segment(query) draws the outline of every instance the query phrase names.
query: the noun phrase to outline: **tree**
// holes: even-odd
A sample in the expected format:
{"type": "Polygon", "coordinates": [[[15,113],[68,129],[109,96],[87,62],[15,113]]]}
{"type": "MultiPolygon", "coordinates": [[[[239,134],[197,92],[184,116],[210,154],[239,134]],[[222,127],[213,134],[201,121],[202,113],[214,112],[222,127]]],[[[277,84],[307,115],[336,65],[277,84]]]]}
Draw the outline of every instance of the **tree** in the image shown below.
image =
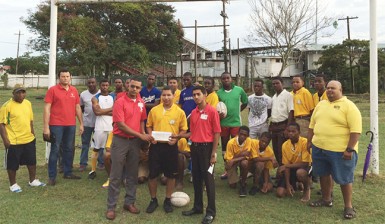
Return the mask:
{"type": "MultiPolygon", "coordinates": [[[[34,73],[43,74],[48,74],[48,58],[45,56],[31,56],[28,52],[23,55],[19,57],[19,61],[18,72],[20,74],[25,74],[30,72],[34,73]]],[[[10,70],[7,72],[10,74],[15,74],[16,72],[16,63],[17,59],[11,57],[9,58],[4,59],[3,64],[11,66],[10,70]]]]}
{"type": "MultiPolygon", "coordinates": [[[[123,63],[144,73],[151,64],[161,63],[160,60],[171,60],[176,57],[181,45],[180,38],[184,34],[172,15],[175,11],[172,6],[155,3],[99,3],[97,4],[70,4],[60,5],[58,11],[58,33],[57,38],[58,54],[58,65],[72,67],[76,74],[87,74],[94,68],[99,71],[103,71],[107,77],[117,63],[123,63]]],[[[49,26],[50,12],[50,1],[45,1],[38,6],[37,11],[29,13],[28,17],[22,20],[32,32],[36,33],[38,37],[30,42],[36,51],[49,52],[49,26]]]]}
{"type": "Polygon", "coordinates": [[[318,33],[331,25],[332,19],[322,15],[318,12],[321,10],[315,10],[315,6],[314,1],[310,0],[249,0],[253,11],[251,16],[252,24],[252,28],[251,33],[248,38],[250,42],[259,44],[268,47],[274,47],[278,55],[281,57],[282,63],[278,76],[281,76],[286,67],[288,67],[291,59],[298,60],[301,55],[297,55],[293,58],[295,49],[300,45],[307,45],[318,33]],[[316,22],[315,18],[319,18],[316,22]]]}

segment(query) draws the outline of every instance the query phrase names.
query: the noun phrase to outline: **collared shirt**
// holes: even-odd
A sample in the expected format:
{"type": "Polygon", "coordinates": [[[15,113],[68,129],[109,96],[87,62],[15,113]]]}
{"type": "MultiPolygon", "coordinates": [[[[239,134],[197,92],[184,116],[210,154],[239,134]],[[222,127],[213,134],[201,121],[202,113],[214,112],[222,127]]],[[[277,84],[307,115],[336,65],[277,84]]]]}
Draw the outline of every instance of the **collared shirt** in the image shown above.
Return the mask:
{"type": "Polygon", "coordinates": [[[173,134],[179,134],[180,130],[188,131],[187,120],[184,111],[177,106],[176,104],[172,104],[171,108],[165,110],[163,104],[160,104],[152,108],[152,109],[148,115],[146,127],[151,127],[153,131],[171,132],[173,134]]]}
{"type": "Polygon", "coordinates": [[[90,93],[89,90],[84,90],[80,95],[80,105],[83,106],[84,106],[83,121],[83,125],[86,127],[94,127],[95,125],[95,121],[96,117],[92,109],[92,104],[91,100],[92,98],[93,97],[101,91],[99,90],[94,94],[90,93]]]}
{"type": "Polygon", "coordinates": [[[0,113],[0,123],[4,124],[10,144],[15,145],[26,144],[32,141],[36,138],[32,133],[30,124],[33,119],[33,113],[32,109],[31,102],[26,99],[24,99],[22,103],[17,102],[12,99],[10,99],[1,106],[0,113]]]}
{"type": "Polygon", "coordinates": [[[328,100],[328,98],[326,92],[325,90],[320,98],[317,91],[313,96],[314,107],[315,105],[316,107],[318,103],[323,100],[328,100]]]}
{"type": "Polygon", "coordinates": [[[298,142],[293,145],[290,139],[283,143],[282,148],[282,163],[285,165],[289,164],[293,164],[302,162],[306,162],[310,164],[312,161],[311,156],[307,149],[307,139],[303,137],[300,136],[298,142]]]}
{"type": "MultiPolygon", "coordinates": [[[[270,146],[266,146],[265,150],[261,151],[260,152],[259,140],[255,140],[256,142],[256,147],[252,148],[251,151],[251,157],[254,158],[259,158],[257,157],[264,158],[268,158],[276,156],[274,155],[274,151],[273,150],[270,146]]],[[[273,169],[273,163],[270,161],[266,161],[265,164],[264,168],[269,169],[273,169]]]]}
{"type": "Polygon", "coordinates": [[[113,129],[113,134],[123,137],[133,138],[134,137],[127,134],[118,128],[117,122],[123,122],[134,131],[141,133],[141,121],[145,120],[147,115],[146,114],[145,105],[142,99],[138,93],[136,99],[132,99],[125,95],[115,101],[113,109],[113,120],[114,124],[113,129]]]}
{"type": "Polygon", "coordinates": [[[213,142],[215,133],[220,133],[221,131],[219,116],[218,112],[210,105],[206,104],[205,108],[201,112],[197,106],[191,113],[190,122],[190,129],[191,133],[190,140],[196,143],[204,143],[213,142]]]}
{"type": "MultiPolygon", "coordinates": [[[[325,100],[321,101],[314,110],[310,123],[309,128],[313,129],[314,135],[312,139],[312,144],[320,148],[331,151],[342,152],[346,150],[351,133],[362,133],[362,119],[360,111],[355,104],[344,96],[342,98],[332,102],[325,100]]],[[[358,142],[353,149],[358,150],[358,142]]]]}
{"type": "Polygon", "coordinates": [[[187,141],[186,138],[180,138],[182,139],[178,140],[177,146],[178,144],[178,150],[182,152],[190,152],[191,150],[190,151],[190,146],[187,141]]]}
{"type": "Polygon", "coordinates": [[[292,91],[294,107],[294,115],[295,117],[300,116],[305,116],[310,115],[310,112],[314,109],[314,105],[313,98],[310,92],[304,87],[303,87],[296,91],[297,92],[292,91]]]}
{"type": "Polygon", "coordinates": [[[293,97],[289,92],[284,89],[283,89],[281,93],[279,95],[275,94],[272,98],[272,104],[271,121],[274,122],[281,122],[287,120],[291,111],[294,110],[293,101],[293,97]]]}
{"type": "Polygon", "coordinates": [[[252,157],[252,149],[258,147],[258,143],[257,140],[247,137],[243,143],[241,144],[239,144],[238,140],[238,136],[236,136],[228,141],[226,149],[226,154],[225,152],[224,159],[227,161],[232,160],[235,156],[242,152],[246,152],[246,151],[250,152],[250,157],[247,157],[247,159],[251,159],[252,157]]]}
{"type": "Polygon", "coordinates": [[[193,98],[193,86],[189,86],[191,87],[185,88],[181,91],[179,103],[180,104],[183,111],[185,112],[187,118],[191,113],[192,111],[196,106],[196,104],[193,98]]]}
{"type": "Polygon", "coordinates": [[[70,85],[68,91],[59,84],[51,87],[47,92],[45,98],[45,103],[50,103],[51,105],[49,125],[66,126],[72,126],[76,125],[76,105],[80,103],[80,100],[78,92],[76,88],[70,85]]]}

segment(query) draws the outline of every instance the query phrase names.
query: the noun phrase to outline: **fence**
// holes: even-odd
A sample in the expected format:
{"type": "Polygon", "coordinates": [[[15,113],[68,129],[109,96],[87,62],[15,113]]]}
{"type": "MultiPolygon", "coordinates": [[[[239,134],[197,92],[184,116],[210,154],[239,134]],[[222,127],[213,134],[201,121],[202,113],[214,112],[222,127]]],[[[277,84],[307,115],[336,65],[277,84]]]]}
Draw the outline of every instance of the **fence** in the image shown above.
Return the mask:
{"type": "MultiPolygon", "coordinates": [[[[7,88],[12,88],[17,84],[23,84],[25,87],[30,88],[47,88],[49,83],[48,79],[48,75],[35,75],[31,74],[25,75],[16,75],[8,74],[8,82],[7,86],[4,86],[4,82],[0,83],[1,86],[7,88]]],[[[85,76],[72,76],[71,79],[71,84],[74,85],[86,85],[87,81],[87,77],[85,76]]]]}

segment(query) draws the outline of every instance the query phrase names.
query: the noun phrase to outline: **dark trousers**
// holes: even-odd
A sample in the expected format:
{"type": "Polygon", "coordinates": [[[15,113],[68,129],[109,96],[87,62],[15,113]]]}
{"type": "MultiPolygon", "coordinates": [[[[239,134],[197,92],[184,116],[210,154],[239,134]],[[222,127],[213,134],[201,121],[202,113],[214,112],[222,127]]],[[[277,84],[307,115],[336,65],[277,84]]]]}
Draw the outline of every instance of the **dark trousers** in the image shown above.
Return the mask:
{"type": "Polygon", "coordinates": [[[281,164],[282,166],[282,145],[287,139],[284,134],[284,132],[286,127],[285,123],[284,125],[274,126],[275,125],[270,125],[270,129],[272,138],[272,143],[273,149],[276,159],[280,166],[281,164]]]}
{"type": "Polygon", "coordinates": [[[215,217],[216,213],[215,200],[215,189],[214,176],[207,171],[210,166],[210,161],[212,150],[212,143],[208,144],[196,144],[192,143],[191,148],[192,172],[194,191],[194,209],[201,211],[203,211],[203,189],[202,185],[204,180],[206,187],[208,202],[206,210],[206,215],[211,215],[215,217]]]}

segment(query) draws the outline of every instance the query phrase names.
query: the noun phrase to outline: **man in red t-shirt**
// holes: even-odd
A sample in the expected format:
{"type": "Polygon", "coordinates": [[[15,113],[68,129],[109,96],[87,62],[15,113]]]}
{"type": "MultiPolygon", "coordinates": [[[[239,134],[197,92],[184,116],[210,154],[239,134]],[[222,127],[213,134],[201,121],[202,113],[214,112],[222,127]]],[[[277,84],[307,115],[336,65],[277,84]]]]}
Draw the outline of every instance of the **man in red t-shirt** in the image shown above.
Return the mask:
{"type": "Polygon", "coordinates": [[[56,183],[58,154],[60,145],[62,146],[62,160],[64,172],[63,179],[80,179],[80,177],[73,174],[72,171],[72,166],[74,146],[74,137],[76,129],[76,123],[75,114],[80,124],[79,127],[80,135],[82,134],[84,129],[83,125],[82,112],[80,105],[79,94],[75,87],[70,85],[71,75],[67,69],[63,69],[58,72],[59,84],[51,87],[47,92],[44,100],[45,102],[43,116],[43,134],[45,139],[50,139],[51,143],[51,147],[48,164],[48,174],[49,178],[48,185],[54,186],[56,183]]]}
{"type": "Polygon", "coordinates": [[[202,187],[203,181],[205,182],[208,200],[206,211],[206,214],[202,221],[203,224],[207,224],[212,223],[216,215],[215,198],[215,187],[213,171],[214,165],[216,161],[217,154],[216,154],[221,131],[219,115],[215,109],[206,103],[207,92],[203,86],[195,86],[193,89],[193,98],[197,106],[191,113],[190,122],[190,131],[191,149],[192,169],[192,173],[194,189],[194,205],[191,210],[182,212],[183,216],[189,216],[203,213],[203,189],[202,187]]]}
{"type": "Polygon", "coordinates": [[[136,190],[138,179],[138,172],[139,158],[141,146],[144,141],[150,142],[154,140],[152,136],[145,134],[144,127],[144,120],[147,118],[145,105],[139,94],[142,87],[142,82],[135,78],[130,80],[126,94],[115,101],[113,109],[113,138],[110,152],[111,154],[111,162],[110,181],[108,191],[106,219],[112,220],[116,218],[115,210],[119,195],[120,187],[122,180],[123,169],[125,169],[126,181],[125,187],[126,193],[125,200],[123,208],[131,213],[136,214],[140,212],[134,204],[136,199],[136,190]]]}

